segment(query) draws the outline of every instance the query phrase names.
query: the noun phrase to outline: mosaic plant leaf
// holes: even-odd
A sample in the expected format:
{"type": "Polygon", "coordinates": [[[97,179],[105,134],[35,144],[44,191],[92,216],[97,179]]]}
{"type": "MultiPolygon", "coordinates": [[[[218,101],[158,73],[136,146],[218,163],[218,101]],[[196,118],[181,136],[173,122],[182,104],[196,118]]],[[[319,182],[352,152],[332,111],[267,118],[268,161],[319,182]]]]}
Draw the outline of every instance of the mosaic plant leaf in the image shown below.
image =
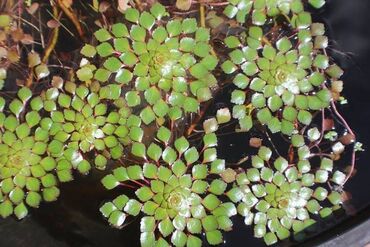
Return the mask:
{"type": "Polygon", "coordinates": [[[73,167],[83,174],[88,173],[91,167],[91,163],[94,163],[96,168],[103,170],[110,159],[119,159],[123,154],[124,146],[131,142],[131,138],[137,141],[141,141],[142,135],[140,131],[133,134],[140,122],[136,123],[130,113],[130,110],[122,98],[120,98],[121,88],[116,85],[99,86],[95,87],[89,87],[82,85],[77,85],[71,82],[66,82],[59,88],[55,87],[48,89],[40,100],[40,107],[43,106],[49,117],[43,119],[52,137],[52,142],[54,149],[50,151],[53,153],[59,153],[63,152],[63,156],[73,167]],[[87,157],[93,153],[95,158],[92,162],[87,157]]]}
{"type": "MultiPolygon", "coordinates": [[[[228,4],[225,8],[223,13],[229,18],[235,19],[238,23],[246,23],[250,17],[253,24],[260,26],[264,25],[270,18],[274,18],[283,15],[290,20],[290,16],[293,24],[296,19],[299,23],[299,25],[305,25],[310,18],[309,13],[304,11],[304,1],[300,0],[232,0],[228,0],[228,4]]],[[[309,4],[315,8],[319,9],[325,5],[326,1],[324,0],[308,0],[309,4]]]]}
{"type": "Polygon", "coordinates": [[[337,170],[333,175],[333,160],[326,158],[322,158],[318,167],[311,163],[308,147],[303,144],[298,148],[299,160],[292,164],[282,156],[272,159],[272,151],[268,148],[264,146],[260,147],[257,154],[251,157],[251,163],[252,167],[247,169],[243,172],[238,173],[234,187],[226,193],[230,200],[238,204],[237,208],[239,214],[245,217],[245,224],[254,226],[254,236],[258,238],[264,238],[266,245],[272,245],[279,240],[288,239],[293,232],[298,240],[304,234],[304,230],[315,224],[314,216],[318,215],[323,218],[330,216],[334,210],[336,210],[341,203],[341,196],[340,192],[332,191],[328,185],[334,186],[343,184],[343,177],[338,174],[344,174],[337,170]],[[341,179],[336,179],[338,175],[341,179]]]}
{"type": "Polygon", "coordinates": [[[95,32],[95,37],[100,43],[95,47],[87,43],[80,52],[87,58],[98,56],[102,61],[102,67],[97,68],[89,63],[83,65],[77,73],[79,80],[88,82],[95,79],[103,84],[108,82],[115,83],[121,86],[128,106],[136,109],[144,124],[148,125],[156,121],[163,121],[164,116],[176,121],[187,113],[197,113],[200,103],[212,99],[212,92],[217,86],[217,82],[212,72],[218,63],[218,59],[212,52],[212,48],[209,43],[210,35],[210,29],[199,27],[196,19],[190,18],[165,21],[165,17],[169,15],[161,4],[155,4],[150,10],[140,13],[134,9],[128,9],[125,15],[126,23],[115,23],[110,30],[103,28],[95,32]],[[164,12],[159,15],[156,10],[162,8],[164,12]]]}
{"type": "MultiPolygon", "coordinates": [[[[114,169],[112,174],[108,175],[102,179],[102,184],[109,190],[121,185],[130,184],[134,181],[140,185],[135,192],[136,200],[125,195],[121,195],[111,202],[107,202],[100,208],[101,212],[114,227],[121,227],[125,222],[126,218],[132,216],[143,215],[141,222],[141,246],[159,245],[190,246],[202,246],[202,241],[200,234],[204,233],[207,242],[213,246],[223,242],[222,231],[231,231],[233,223],[230,218],[236,214],[236,208],[233,203],[222,201],[222,196],[226,190],[228,182],[223,179],[222,175],[225,171],[225,161],[217,158],[216,145],[217,147],[217,139],[214,132],[207,133],[203,139],[204,145],[201,151],[191,146],[185,137],[181,137],[174,140],[173,145],[167,145],[168,141],[172,136],[169,129],[163,127],[157,132],[158,143],[151,143],[145,151],[133,151],[146,160],[144,166],[134,165],[114,169]],[[215,177],[210,182],[210,177],[215,177]]],[[[134,148],[146,148],[138,143],[134,148]]]]}
{"type": "MultiPolygon", "coordinates": [[[[19,219],[26,217],[30,208],[38,208],[42,201],[53,202],[60,195],[59,184],[73,180],[75,171],[87,175],[94,166],[102,173],[101,186],[107,190],[107,199],[114,193],[115,199],[102,203],[99,211],[112,227],[122,228],[136,220],[140,225],[140,246],[183,246],[224,245],[223,233],[233,230],[233,216],[243,217],[245,224],[252,226],[254,236],[270,246],[288,238],[299,242],[314,229],[317,223],[331,218],[345,200],[344,184],[355,174],[356,152],[363,151],[362,145],[336,108],[336,102],[346,102],[341,93],[343,89],[342,69],[335,64],[328,51],[329,41],[323,24],[314,22],[310,10],[322,8],[326,0],[227,0],[226,2],[202,3],[191,1],[178,1],[172,6],[165,6],[156,1],[130,1],[126,4],[119,1],[119,17],[111,18],[117,10],[105,2],[92,4],[101,19],[96,21],[97,26],[88,27],[90,22],[84,18],[86,34],[72,21],[85,43],[80,50],[80,57],[56,50],[52,46],[59,44],[58,29],[47,23],[51,36],[42,53],[35,52],[44,46],[44,40],[30,37],[22,43],[24,20],[20,15],[16,22],[12,12],[5,3],[0,18],[0,216],[4,218],[13,215],[19,219]],[[228,139],[228,129],[235,127],[241,138],[245,149],[225,156],[230,160],[220,159],[221,149],[235,145],[228,139]],[[12,84],[9,71],[23,64],[27,67],[24,74],[12,84]],[[352,151],[352,163],[345,170],[338,162],[350,147],[352,151]],[[72,57],[80,60],[79,64],[72,62],[65,67],[65,61],[72,57]],[[237,162],[231,160],[239,155],[245,156],[237,162]],[[282,144],[274,145],[275,139],[280,138],[282,144]]],[[[32,4],[27,10],[28,15],[37,10],[38,4],[32,4]]],[[[76,5],[67,8],[73,12],[76,5]]]]}
{"type": "Polygon", "coordinates": [[[25,111],[29,105],[32,93],[28,88],[21,88],[14,99],[7,103],[5,99],[0,96],[0,189],[0,215],[4,218],[14,214],[19,220],[27,216],[29,207],[38,208],[42,201],[50,202],[56,200],[60,193],[58,186],[59,181],[63,182],[71,179],[71,167],[63,166],[58,153],[49,154],[54,147],[50,140],[50,133],[48,128],[43,124],[45,119],[42,119],[37,110],[25,111]],[[10,111],[10,114],[4,114],[10,111]]]}
{"type": "Polygon", "coordinates": [[[333,63],[323,51],[328,44],[323,25],[318,23],[312,23],[309,29],[298,30],[296,35],[289,37],[280,37],[273,46],[264,41],[263,30],[259,27],[250,27],[245,44],[241,43],[238,38],[231,36],[226,38],[225,43],[231,50],[229,57],[222,65],[223,71],[227,74],[232,74],[234,84],[237,88],[232,92],[231,101],[234,105],[233,112],[233,117],[239,120],[241,129],[248,130],[252,127],[252,120],[256,119],[262,124],[266,125],[272,133],[280,132],[290,136],[295,130],[297,125],[309,125],[312,121],[312,112],[328,107],[333,97],[329,88],[330,82],[339,79],[343,72],[337,65],[333,63]],[[249,98],[250,91],[252,92],[249,98]]]}

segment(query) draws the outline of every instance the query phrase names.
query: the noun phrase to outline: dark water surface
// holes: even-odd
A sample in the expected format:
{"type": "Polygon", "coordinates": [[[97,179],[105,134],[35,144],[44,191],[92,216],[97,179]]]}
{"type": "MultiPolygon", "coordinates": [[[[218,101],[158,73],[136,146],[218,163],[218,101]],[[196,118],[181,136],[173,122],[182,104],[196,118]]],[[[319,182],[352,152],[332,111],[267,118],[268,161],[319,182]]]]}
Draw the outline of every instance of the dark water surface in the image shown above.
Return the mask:
{"type": "MultiPolygon", "coordinates": [[[[30,216],[19,222],[13,218],[0,221],[0,247],[88,247],[92,246],[123,247],[127,246],[132,247],[139,246],[139,218],[123,230],[111,229],[98,213],[98,209],[102,201],[114,198],[115,194],[108,196],[98,181],[103,174],[95,171],[86,178],[76,178],[76,182],[61,185],[61,196],[57,202],[43,205],[37,210],[32,211],[30,216]]],[[[351,193],[353,197],[351,204],[359,211],[358,218],[363,220],[369,216],[370,194],[370,57],[370,0],[330,0],[325,9],[320,15],[326,23],[332,43],[332,54],[346,72],[343,78],[345,87],[344,94],[350,103],[340,109],[343,114],[357,134],[359,141],[363,142],[367,150],[359,155],[357,163],[357,175],[347,183],[345,189],[351,193]],[[335,52],[335,49],[344,53],[335,52]]],[[[252,228],[244,225],[242,218],[236,217],[234,231],[225,234],[226,246],[232,247],[247,246],[257,247],[264,246],[263,241],[254,238],[252,228]]],[[[346,217],[342,216],[332,220],[322,227],[327,229],[325,233],[298,246],[316,246],[319,242],[338,234],[347,226],[359,222],[356,217],[346,217]]],[[[222,158],[235,160],[237,156],[243,157],[244,149],[248,147],[248,138],[244,136],[224,136],[220,145],[222,158]],[[240,150],[235,155],[235,149],[240,150]],[[233,143],[230,145],[231,137],[233,143]]],[[[291,246],[291,244],[282,242],[281,246],[291,246]]]]}

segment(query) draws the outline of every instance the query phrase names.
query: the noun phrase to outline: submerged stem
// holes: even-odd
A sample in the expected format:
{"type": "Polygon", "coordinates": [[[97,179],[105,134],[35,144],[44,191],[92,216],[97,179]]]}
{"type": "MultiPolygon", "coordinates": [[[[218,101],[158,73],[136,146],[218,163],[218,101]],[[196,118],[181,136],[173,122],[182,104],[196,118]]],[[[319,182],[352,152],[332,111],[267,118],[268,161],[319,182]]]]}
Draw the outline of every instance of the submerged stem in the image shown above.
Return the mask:
{"type": "Polygon", "coordinates": [[[143,11],[143,7],[141,1],[139,0],[135,0],[136,5],[139,10],[142,11],[143,11]]]}
{"type": "Polygon", "coordinates": [[[57,0],[58,5],[70,20],[71,20],[75,27],[79,35],[82,39],[84,38],[84,34],[83,30],[81,26],[78,18],[74,12],[65,6],[63,1],[61,0],[57,0]]]}
{"type": "Polygon", "coordinates": [[[205,17],[205,7],[203,3],[200,3],[200,23],[201,27],[205,27],[206,26],[205,17]]]}
{"type": "MultiPolygon", "coordinates": [[[[58,39],[59,33],[59,26],[53,29],[52,35],[50,39],[49,40],[48,46],[46,47],[43,58],[42,57],[42,62],[45,63],[48,59],[51,53],[54,49],[56,45],[58,39]]],[[[54,19],[57,19],[59,14],[57,6],[55,4],[51,7],[53,7],[53,15],[54,19]]]]}

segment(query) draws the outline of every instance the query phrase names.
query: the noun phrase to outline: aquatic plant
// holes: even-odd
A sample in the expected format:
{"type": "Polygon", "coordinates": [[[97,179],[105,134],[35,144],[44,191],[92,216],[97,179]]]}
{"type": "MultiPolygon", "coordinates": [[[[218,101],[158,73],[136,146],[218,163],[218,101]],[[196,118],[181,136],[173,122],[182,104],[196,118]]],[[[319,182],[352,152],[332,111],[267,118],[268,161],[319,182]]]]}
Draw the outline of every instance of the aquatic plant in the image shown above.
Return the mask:
{"type": "Polygon", "coordinates": [[[137,143],[133,148],[133,153],[145,159],[144,165],[131,165],[114,169],[112,174],[108,175],[101,180],[106,189],[112,189],[118,186],[126,186],[139,185],[135,192],[137,200],[125,195],[121,195],[111,202],[105,203],[100,209],[101,213],[106,217],[111,224],[117,227],[121,227],[128,216],[138,216],[141,212],[145,215],[141,221],[141,236],[140,240],[142,246],[152,246],[156,244],[167,246],[169,241],[176,246],[202,246],[202,241],[198,235],[205,233],[208,244],[215,245],[222,243],[222,231],[230,231],[233,225],[230,217],[236,214],[236,209],[233,203],[223,202],[221,198],[230,182],[233,173],[225,168],[225,161],[218,159],[216,150],[217,142],[216,135],[206,126],[207,133],[203,138],[204,145],[200,151],[190,145],[185,137],[181,137],[171,142],[172,135],[169,129],[161,127],[157,133],[158,143],[151,143],[147,149],[141,144],[137,143]]]}
{"type": "MultiPolygon", "coordinates": [[[[0,13],[0,60],[1,58],[0,67],[0,91],[3,87],[7,76],[7,71],[12,65],[20,67],[21,59],[21,53],[22,47],[31,44],[33,41],[33,37],[30,36],[30,34],[26,34],[21,25],[18,24],[9,13],[0,13]]],[[[33,50],[27,54],[27,61],[26,65],[30,70],[31,74],[30,78],[31,82],[34,74],[37,80],[40,80],[48,76],[50,72],[44,61],[41,59],[39,54],[33,50]]]]}
{"type": "Polygon", "coordinates": [[[31,102],[33,110],[26,112],[25,111],[31,97],[33,93],[27,88],[21,88],[17,94],[19,96],[7,104],[4,98],[0,97],[0,177],[1,181],[0,186],[0,216],[6,217],[14,213],[18,219],[24,218],[28,213],[27,207],[33,207],[37,208],[42,200],[50,202],[56,200],[60,192],[57,186],[58,178],[68,177],[71,172],[67,167],[63,167],[58,161],[58,157],[49,155],[53,150],[53,145],[49,141],[49,129],[31,102]],[[8,110],[12,114],[5,114],[8,110]]]}
{"type": "Polygon", "coordinates": [[[109,159],[119,159],[123,154],[123,145],[127,144],[131,141],[130,137],[136,141],[140,141],[140,134],[133,135],[136,121],[130,117],[130,110],[120,98],[121,88],[116,85],[110,85],[103,87],[96,84],[91,87],[87,87],[83,85],[76,85],[75,83],[56,79],[57,83],[40,97],[41,105],[50,117],[42,119],[50,124],[49,130],[52,143],[55,148],[53,152],[64,156],[77,169],[83,174],[88,173],[91,167],[89,159],[86,158],[88,154],[94,153],[94,163],[96,168],[104,170],[109,159]]]}
{"type": "Polygon", "coordinates": [[[121,85],[125,93],[125,98],[129,107],[139,107],[139,114],[143,122],[147,125],[156,120],[163,122],[163,118],[169,116],[173,121],[183,117],[185,113],[197,113],[200,103],[209,100],[212,96],[212,92],[217,86],[217,81],[212,73],[218,63],[217,57],[212,54],[212,48],[209,43],[210,36],[209,29],[198,26],[196,19],[190,18],[165,21],[164,17],[169,15],[161,4],[154,4],[149,12],[145,11],[141,13],[136,9],[130,8],[125,13],[126,22],[113,24],[111,29],[103,28],[98,30],[94,34],[99,43],[96,47],[86,43],[80,52],[87,58],[92,58],[98,55],[102,60],[102,67],[96,68],[92,63],[83,63],[81,68],[76,72],[79,79],[83,81],[97,80],[104,84],[109,81],[121,85]]]}
{"type": "MultiPolygon", "coordinates": [[[[289,19],[288,15],[293,17],[290,20],[292,24],[294,24],[297,26],[305,26],[311,18],[309,13],[304,11],[304,1],[300,0],[232,0],[228,0],[229,4],[225,8],[223,13],[230,18],[235,18],[236,21],[240,23],[246,23],[249,17],[254,25],[262,26],[267,22],[269,18],[275,18],[281,15],[285,16],[289,19]]],[[[315,8],[320,8],[324,6],[326,1],[324,0],[308,0],[309,4],[315,8]]]]}
{"type": "Polygon", "coordinates": [[[301,146],[298,151],[299,160],[296,164],[291,164],[283,157],[279,157],[273,160],[271,159],[272,153],[271,149],[263,146],[258,149],[258,154],[253,156],[251,160],[252,168],[248,168],[245,172],[239,173],[234,188],[227,192],[228,197],[235,203],[239,202],[238,207],[238,213],[245,217],[245,224],[254,224],[254,236],[260,238],[264,238],[266,244],[270,245],[276,243],[278,239],[282,240],[290,237],[292,230],[295,234],[302,235],[302,231],[315,223],[311,216],[319,214],[323,218],[332,214],[333,210],[336,210],[341,202],[341,196],[339,192],[330,190],[326,183],[342,185],[344,181],[345,175],[338,170],[333,176],[333,160],[326,158],[322,158],[320,165],[316,171],[310,168],[315,165],[310,162],[307,146],[301,146]]]}
{"type": "MultiPolygon", "coordinates": [[[[26,83],[17,80],[17,85],[6,84],[17,92],[6,91],[0,98],[0,215],[4,218],[13,214],[20,219],[28,215],[28,207],[38,207],[41,201],[55,201],[59,194],[58,183],[72,181],[74,170],[86,175],[93,166],[105,172],[101,184],[109,191],[120,193],[118,197],[101,205],[100,212],[113,227],[122,228],[130,223],[130,219],[140,216],[141,246],[202,246],[204,240],[210,245],[223,244],[223,232],[233,230],[233,216],[243,216],[247,225],[253,225],[255,238],[263,238],[268,246],[291,236],[300,241],[317,221],[323,220],[341,207],[344,185],[354,173],[356,152],[363,150],[354,133],[336,108],[336,102],[346,102],[341,95],[343,84],[340,79],[344,71],[327,54],[328,41],[323,23],[312,23],[311,13],[305,11],[307,4],[320,9],[326,0],[228,0],[228,2],[207,2],[177,1],[177,6],[164,6],[159,3],[135,1],[136,5],[132,8],[119,3],[121,14],[115,18],[105,12],[114,11],[106,2],[93,1],[92,7],[101,18],[95,22],[99,27],[92,32],[91,43],[86,40],[77,58],[79,65],[67,60],[73,57],[58,51],[60,65],[47,64],[58,38],[58,29],[53,29],[42,57],[35,51],[44,47],[43,38],[35,43],[25,58],[10,48],[23,40],[13,38],[24,37],[18,26],[22,18],[0,12],[0,56],[2,62],[0,69],[0,89],[5,81],[10,62],[27,61],[26,83]],[[237,124],[237,131],[252,131],[245,136],[258,136],[261,132],[267,139],[251,138],[249,147],[243,143],[247,155],[236,163],[219,159],[218,152],[219,135],[228,135],[227,129],[235,130],[237,124]],[[346,174],[336,162],[347,149],[347,145],[353,148],[350,166],[346,174]],[[193,13],[199,3],[199,19],[185,17],[171,10],[175,8],[193,13]],[[223,99],[231,92],[231,96],[219,105],[211,101],[219,90],[223,99]],[[337,119],[345,130],[340,133],[333,121],[337,119]],[[212,17],[206,15],[208,5],[213,7],[212,17]],[[275,138],[283,140],[282,146],[274,145],[275,138]],[[48,81],[49,75],[59,74],[48,81]]],[[[87,38],[72,8],[57,0],[52,6],[55,22],[48,26],[57,27],[65,24],[59,22],[60,10],[71,20],[80,37],[87,38]]],[[[27,9],[29,14],[36,11],[38,4],[27,9]]]]}
{"type": "Polygon", "coordinates": [[[229,54],[229,59],[222,64],[223,71],[234,76],[233,83],[239,88],[232,92],[231,102],[235,104],[233,111],[233,117],[239,119],[241,129],[248,130],[252,127],[253,112],[256,112],[256,117],[261,124],[266,124],[272,133],[280,132],[290,136],[296,128],[297,124],[308,125],[313,121],[311,112],[327,108],[333,98],[331,92],[328,88],[331,82],[340,78],[343,72],[336,64],[332,63],[322,50],[326,48],[328,44],[323,25],[318,23],[312,23],[309,29],[299,30],[296,35],[280,37],[273,46],[266,41],[261,27],[250,27],[245,44],[234,36],[227,37],[224,42],[232,50],[229,54]]]}

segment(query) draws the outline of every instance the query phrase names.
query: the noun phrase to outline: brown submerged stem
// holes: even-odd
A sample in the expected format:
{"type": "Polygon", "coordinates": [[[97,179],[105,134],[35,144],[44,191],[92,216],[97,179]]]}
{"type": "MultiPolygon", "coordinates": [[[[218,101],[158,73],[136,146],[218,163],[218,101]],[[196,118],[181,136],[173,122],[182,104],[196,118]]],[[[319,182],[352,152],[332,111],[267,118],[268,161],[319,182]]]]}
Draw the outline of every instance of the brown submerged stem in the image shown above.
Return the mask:
{"type": "MultiPolygon", "coordinates": [[[[59,26],[55,28],[54,27],[51,38],[49,40],[48,45],[45,50],[42,60],[43,63],[46,63],[51,53],[54,49],[56,45],[58,39],[59,33],[59,26]]],[[[58,18],[59,13],[58,10],[57,6],[54,3],[53,8],[53,16],[55,19],[58,18]]]]}
{"type": "Polygon", "coordinates": [[[204,106],[204,109],[202,110],[201,111],[195,120],[194,120],[189,128],[186,133],[186,136],[190,136],[205,114],[205,112],[206,112],[208,108],[211,104],[212,101],[208,101],[204,106]]]}
{"type": "Polygon", "coordinates": [[[57,3],[58,5],[67,17],[71,20],[75,27],[79,35],[83,40],[84,37],[84,32],[76,15],[71,9],[64,5],[64,4],[62,0],[57,0],[57,3]]]}
{"type": "Polygon", "coordinates": [[[143,10],[142,2],[139,0],[135,0],[135,3],[137,7],[140,11],[144,11],[143,10]]]}
{"type": "Polygon", "coordinates": [[[263,35],[262,40],[263,42],[268,45],[272,47],[272,45],[270,41],[264,36],[263,35]]]}
{"type": "Polygon", "coordinates": [[[200,3],[200,10],[199,8],[200,14],[200,23],[201,27],[205,27],[206,26],[205,15],[205,7],[203,3],[200,3]]]}
{"type": "Polygon", "coordinates": [[[211,6],[226,6],[230,4],[229,2],[218,2],[202,1],[193,1],[196,3],[205,4],[211,6]]]}

